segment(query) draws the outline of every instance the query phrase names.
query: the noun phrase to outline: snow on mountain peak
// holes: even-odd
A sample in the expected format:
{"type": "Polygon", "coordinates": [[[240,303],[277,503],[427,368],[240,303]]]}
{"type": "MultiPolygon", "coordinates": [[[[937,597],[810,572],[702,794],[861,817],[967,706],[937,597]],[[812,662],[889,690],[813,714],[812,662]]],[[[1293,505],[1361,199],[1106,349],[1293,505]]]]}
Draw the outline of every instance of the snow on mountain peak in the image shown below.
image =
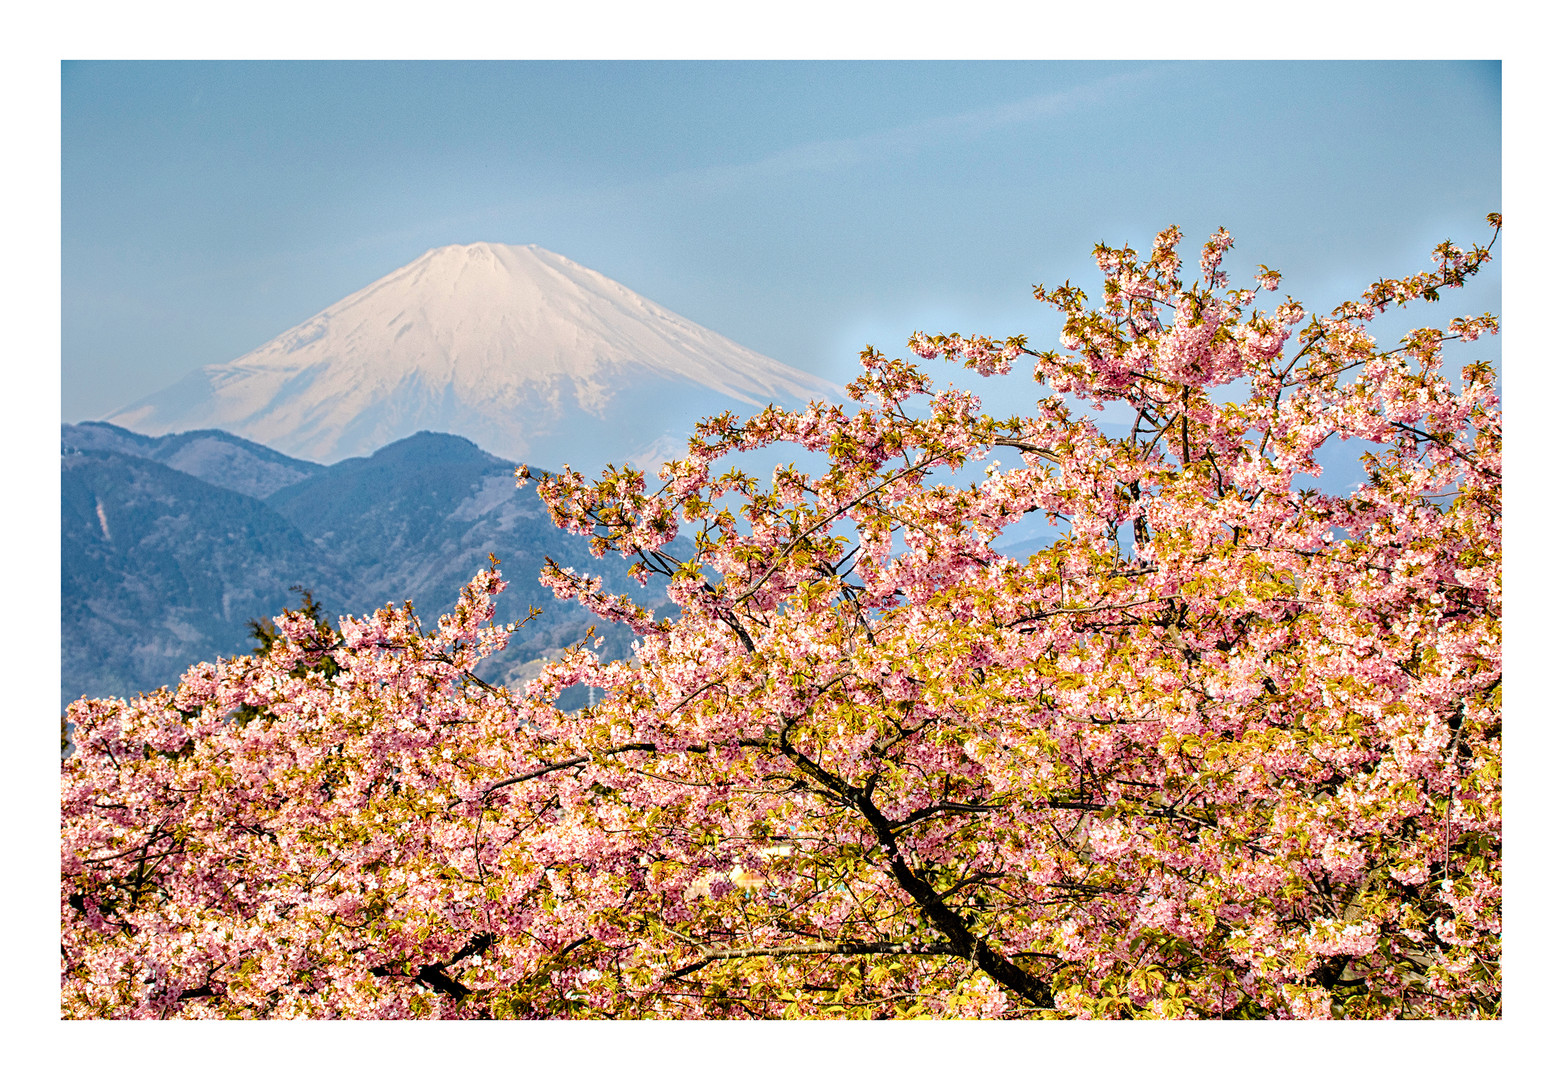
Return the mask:
{"type": "Polygon", "coordinates": [[[756,353],[677,315],[599,273],[536,245],[482,243],[437,247],[235,361],[204,367],[178,383],[103,419],[150,436],[194,428],[220,428],[295,456],[326,462],[365,454],[420,429],[452,431],[510,460],[626,461],[687,431],[703,411],[841,397],[840,388],[756,353]]]}

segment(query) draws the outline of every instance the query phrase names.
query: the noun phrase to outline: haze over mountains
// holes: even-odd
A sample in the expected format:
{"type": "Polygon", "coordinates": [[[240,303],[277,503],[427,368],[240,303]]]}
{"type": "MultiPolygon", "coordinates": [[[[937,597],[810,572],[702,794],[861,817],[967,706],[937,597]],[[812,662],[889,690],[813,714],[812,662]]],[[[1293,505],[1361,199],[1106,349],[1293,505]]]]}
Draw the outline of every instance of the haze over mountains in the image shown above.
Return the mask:
{"type": "Polygon", "coordinates": [[[553,467],[566,463],[591,471],[610,461],[654,465],[679,452],[696,419],[729,408],[755,412],[768,403],[796,406],[817,398],[841,398],[840,388],[738,345],[638,295],[617,282],[540,247],[477,243],[436,248],[238,359],[201,368],[174,385],[104,417],[110,423],[148,435],[212,428],[227,431],[294,457],[326,464],[369,453],[423,429],[457,434],[508,460],[553,467]]]}

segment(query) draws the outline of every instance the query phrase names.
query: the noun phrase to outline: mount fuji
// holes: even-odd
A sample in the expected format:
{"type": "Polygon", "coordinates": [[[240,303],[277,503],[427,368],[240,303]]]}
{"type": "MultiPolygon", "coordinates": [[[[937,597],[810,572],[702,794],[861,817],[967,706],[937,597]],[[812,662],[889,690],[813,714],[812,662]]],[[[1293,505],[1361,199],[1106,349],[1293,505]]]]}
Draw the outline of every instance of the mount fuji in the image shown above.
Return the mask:
{"type": "Polygon", "coordinates": [[[461,435],[501,458],[552,468],[565,463],[588,471],[611,461],[649,467],[679,453],[698,418],[731,408],[746,411],[843,397],[841,388],[754,352],[691,322],[595,271],[535,245],[473,244],[438,247],[236,360],[199,369],[173,385],[103,418],[147,436],[215,427],[298,458],[327,464],[364,455],[424,429],[461,435]]]}

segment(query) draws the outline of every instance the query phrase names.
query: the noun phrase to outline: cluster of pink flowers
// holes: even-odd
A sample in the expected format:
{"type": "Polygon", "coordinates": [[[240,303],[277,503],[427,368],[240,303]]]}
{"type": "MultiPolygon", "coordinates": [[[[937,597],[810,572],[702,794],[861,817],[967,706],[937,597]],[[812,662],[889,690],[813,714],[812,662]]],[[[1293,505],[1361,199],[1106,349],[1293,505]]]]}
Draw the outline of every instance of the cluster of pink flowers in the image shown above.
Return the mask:
{"type": "Polygon", "coordinates": [[[1024,338],[1014,336],[1001,345],[988,337],[979,336],[970,338],[955,334],[930,336],[919,331],[911,336],[908,347],[917,355],[925,359],[942,357],[962,362],[964,366],[986,376],[1009,373],[1013,362],[1024,351],[1024,338]]]}
{"type": "MultiPolygon", "coordinates": [[[[1497,330],[1486,315],[1382,349],[1362,327],[1383,299],[1427,293],[1420,276],[1373,286],[1363,304],[1311,319],[1293,300],[1256,312],[1253,289],[1215,295],[1231,236],[1220,230],[1203,248],[1200,288],[1177,285],[1179,231],[1167,229],[1142,264],[1132,249],[1097,249],[1107,288],[1099,309],[1076,287],[1037,292],[1065,314],[1064,354],[1032,352],[1021,338],[914,335],[910,349],[997,375],[1026,352],[1050,387],[1031,417],[990,417],[970,392],[942,392],[913,364],[865,350],[854,405],[711,418],[653,491],[638,471],[541,476],[537,487],[558,524],[629,560],[632,577],[659,577],[681,614],[663,622],[592,574],[548,564],[544,583],[641,635],[627,661],[572,647],[516,690],[488,685],[473,668],[520,629],[492,625],[498,571],[481,572],[431,633],[403,608],[327,626],[294,612],[265,654],[195,667],[175,690],[71,706],[78,747],[62,771],[62,1010],[66,1016],[641,1017],[1444,1017],[1501,1012],[1501,416],[1490,364],[1471,362],[1456,385],[1441,375],[1444,346],[1497,330]],[[1340,497],[1301,484],[1328,438],[1371,442],[1365,483],[1340,497]],[[817,473],[791,464],[762,479],[719,466],[732,453],[790,444],[826,456],[817,473]],[[1000,553],[1006,529],[1031,514],[1062,524],[1067,534],[1026,559],[1000,553]],[[1125,438],[1074,415],[1068,395],[1135,411],[1125,438]],[[557,695],[583,683],[592,704],[564,712],[557,695]],[[694,558],[666,555],[681,525],[694,558]]],[[[1490,245],[1441,252],[1439,287],[1456,284],[1488,262],[1490,245]]]]}
{"type": "Polygon", "coordinates": [[[1201,271],[1211,288],[1221,288],[1227,283],[1228,275],[1219,269],[1226,252],[1231,248],[1234,242],[1233,238],[1227,230],[1222,228],[1212,235],[1202,248],[1201,271]]]}

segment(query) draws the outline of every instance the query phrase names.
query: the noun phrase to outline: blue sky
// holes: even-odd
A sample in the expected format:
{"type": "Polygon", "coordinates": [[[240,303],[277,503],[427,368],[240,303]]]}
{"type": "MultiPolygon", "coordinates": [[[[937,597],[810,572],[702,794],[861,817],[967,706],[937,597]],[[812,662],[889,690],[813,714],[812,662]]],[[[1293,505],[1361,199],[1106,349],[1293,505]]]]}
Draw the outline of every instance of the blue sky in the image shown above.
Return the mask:
{"type": "MultiPolygon", "coordinates": [[[[1051,345],[1057,326],[1029,294],[1038,281],[1093,281],[1089,248],[1099,240],[1146,249],[1155,230],[1176,221],[1195,244],[1221,225],[1238,239],[1228,266],[1244,275],[1259,261],[1282,270],[1298,298],[1327,307],[1378,275],[1424,270],[1433,243],[1482,239],[1485,213],[1500,208],[1500,65],[1495,62],[904,62],[66,62],[61,69],[62,420],[95,419],[205,364],[231,360],[436,245],[480,240],[542,244],[762,353],[840,382],[851,377],[862,345],[900,350],[912,329],[1024,334],[1051,345]]],[[[1460,298],[1462,307],[1499,311],[1496,273],[1460,298]]]]}

